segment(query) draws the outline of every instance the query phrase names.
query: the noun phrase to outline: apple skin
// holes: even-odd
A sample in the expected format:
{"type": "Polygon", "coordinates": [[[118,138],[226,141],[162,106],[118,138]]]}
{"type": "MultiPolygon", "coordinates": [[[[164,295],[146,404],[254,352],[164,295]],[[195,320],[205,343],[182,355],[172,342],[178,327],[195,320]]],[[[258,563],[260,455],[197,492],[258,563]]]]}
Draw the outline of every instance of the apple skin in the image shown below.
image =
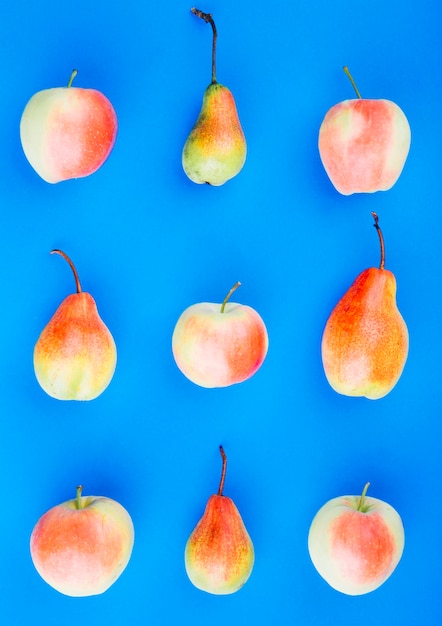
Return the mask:
{"type": "Polygon", "coordinates": [[[118,126],[116,113],[110,101],[100,91],[69,86],[48,89],[38,92],[29,100],[22,114],[20,125],[20,136],[23,149],[28,161],[41,178],[50,184],[70,179],[85,177],[97,171],[108,157],[115,143],[118,126]]]}
{"type": "Polygon", "coordinates": [[[110,498],[93,496],[80,496],[80,508],[77,508],[78,497],[51,508],[39,519],[32,532],[30,542],[31,557],[37,571],[47,583],[62,594],[75,597],[98,595],[103,593],[116,581],[128,564],[134,543],[134,529],[130,515],[123,506],[110,498]]]}
{"type": "Polygon", "coordinates": [[[257,312],[249,306],[231,302],[226,303],[224,312],[221,312],[221,304],[204,302],[192,305],[185,310],[177,321],[172,338],[172,351],[177,366],[188,379],[200,386],[208,388],[224,387],[245,381],[255,374],[262,364],[266,356],[268,348],[268,336],[265,324],[257,312]]]}
{"type": "Polygon", "coordinates": [[[358,98],[344,101],[333,106],[327,113],[320,127],[318,144],[321,161],[330,179],[337,191],[344,195],[350,195],[356,193],[369,193],[388,190],[396,183],[403,169],[410,148],[411,134],[409,123],[404,113],[394,102],[383,99],[368,99],[358,98]]]}
{"type": "Polygon", "coordinates": [[[313,563],[319,574],[336,590],[349,595],[361,595],[375,590],[387,580],[398,564],[402,555],[404,546],[404,530],[400,516],[389,504],[376,498],[365,496],[363,510],[357,510],[361,496],[342,496],[328,501],[316,514],[311,525],[308,537],[308,549],[313,563]]]}

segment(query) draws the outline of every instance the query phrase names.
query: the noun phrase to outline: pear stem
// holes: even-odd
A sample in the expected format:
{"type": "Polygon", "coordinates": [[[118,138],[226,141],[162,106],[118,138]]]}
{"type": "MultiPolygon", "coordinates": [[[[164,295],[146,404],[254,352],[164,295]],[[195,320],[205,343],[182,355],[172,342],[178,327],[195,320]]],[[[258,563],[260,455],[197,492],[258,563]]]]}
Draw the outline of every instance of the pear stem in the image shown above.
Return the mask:
{"type": "Polygon", "coordinates": [[[222,496],[223,494],[224,485],[226,473],[227,462],[227,458],[223,448],[220,444],[219,448],[222,459],[222,470],[220,482],[218,490],[218,496],[222,496]]]}
{"type": "Polygon", "coordinates": [[[83,508],[81,501],[81,499],[83,487],[82,485],[78,485],[76,489],[76,507],[78,510],[83,508]]]}
{"type": "Polygon", "coordinates": [[[223,313],[224,313],[226,305],[229,299],[233,293],[241,284],[239,281],[237,281],[230,290],[226,296],[221,306],[220,312],[223,313]]]}
{"type": "Polygon", "coordinates": [[[361,495],[357,509],[357,511],[363,512],[365,507],[365,497],[370,484],[368,481],[365,486],[361,495]]]}
{"type": "Polygon", "coordinates": [[[361,95],[351,74],[347,66],[344,66],[343,69],[345,73],[349,79],[355,91],[356,95],[358,99],[361,99],[361,95]]]}
{"type": "Polygon", "coordinates": [[[76,69],[74,69],[71,74],[70,78],[67,85],[67,88],[70,88],[72,85],[73,81],[78,73],[78,70],[76,69]]]}
{"type": "Polygon", "coordinates": [[[193,7],[190,11],[195,15],[211,25],[213,33],[212,48],[212,84],[217,84],[216,73],[216,56],[217,34],[217,30],[213,19],[211,13],[205,13],[200,10],[193,7]]]}
{"type": "Polygon", "coordinates": [[[376,229],[379,237],[381,254],[380,265],[379,267],[382,271],[385,267],[385,247],[384,242],[383,235],[378,223],[378,215],[374,212],[372,212],[372,215],[375,221],[374,226],[376,229]]]}
{"type": "Polygon", "coordinates": [[[71,268],[75,278],[77,294],[82,292],[81,286],[77,272],[75,267],[70,258],[62,251],[58,249],[55,249],[51,251],[51,255],[55,253],[60,255],[61,256],[67,261],[71,268]]]}

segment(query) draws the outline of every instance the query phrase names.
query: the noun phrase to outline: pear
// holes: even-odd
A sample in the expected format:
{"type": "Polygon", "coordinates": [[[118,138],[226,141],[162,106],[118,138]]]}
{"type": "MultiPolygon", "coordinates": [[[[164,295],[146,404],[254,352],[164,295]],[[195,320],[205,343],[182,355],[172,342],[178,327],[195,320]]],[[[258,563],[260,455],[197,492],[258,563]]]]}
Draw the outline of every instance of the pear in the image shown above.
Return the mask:
{"type": "Polygon", "coordinates": [[[183,149],[182,158],[182,164],[185,172],[192,181],[198,184],[206,183],[215,186],[220,186],[239,173],[245,162],[247,149],[245,138],[238,115],[234,98],[230,90],[216,80],[216,52],[217,30],[212,16],[192,7],[192,12],[212,26],[213,34],[212,57],[212,83],[206,88],[203,98],[202,107],[196,122],[189,135],[183,149]]]}
{"type": "Polygon", "coordinates": [[[372,213],[375,221],[374,225],[378,233],[381,250],[381,259],[379,268],[369,268],[360,273],[354,282],[333,310],[326,324],[322,339],[322,360],[326,376],[332,388],[339,393],[348,396],[364,396],[370,399],[379,399],[388,394],[398,382],[403,370],[408,356],[409,338],[406,324],[397,306],[396,299],[396,280],[394,274],[385,268],[385,252],[383,236],[376,213],[372,213]]]}
{"type": "Polygon", "coordinates": [[[76,284],[77,292],[66,297],[42,332],[34,348],[34,369],[38,382],[47,394],[60,400],[91,400],[100,395],[109,384],[115,371],[117,356],[115,342],[110,332],[100,317],[94,300],[90,294],[82,291],[76,268],[69,257],[59,249],[50,252],[61,255],[69,264],[73,272],[76,284]]]}
{"type": "Polygon", "coordinates": [[[220,450],[222,458],[222,473],[218,493],[210,496],[203,515],[188,539],[185,549],[185,566],[188,577],[195,587],[212,594],[221,595],[230,594],[239,590],[249,578],[254,564],[254,548],[237,507],[231,499],[223,495],[227,458],[221,445],[220,450]]]}

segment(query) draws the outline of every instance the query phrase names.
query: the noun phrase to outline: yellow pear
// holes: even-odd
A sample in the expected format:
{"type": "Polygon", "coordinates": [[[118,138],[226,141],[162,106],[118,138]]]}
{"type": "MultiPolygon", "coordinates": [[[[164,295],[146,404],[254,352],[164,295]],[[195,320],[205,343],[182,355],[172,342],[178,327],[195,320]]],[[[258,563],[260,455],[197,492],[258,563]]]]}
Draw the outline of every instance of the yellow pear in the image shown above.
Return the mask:
{"type": "Polygon", "coordinates": [[[215,24],[211,15],[193,8],[192,12],[212,25],[213,33],[212,62],[212,81],[205,91],[201,110],[197,120],[188,137],[183,149],[182,162],[185,173],[194,182],[200,184],[206,183],[215,186],[221,185],[238,174],[245,162],[247,149],[244,135],[238,115],[234,98],[231,92],[228,88],[217,82],[216,75],[216,47],[217,33],[215,24]]]}
{"type": "Polygon", "coordinates": [[[322,339],[322,360],[326,376],[333,389],[339,393],[349,396],[364,396],[370,399],[379,399],[389,393],[399,380],[406,362],[408,354],[409,340],[407,326],[396,304],[396,279],[392,272],[385,269],[385,257],[383,236],[378,223],[378,216],[372,212],[381,247],[381,260],[379,268],[369,268],[361,272],[349,289],[335,307],[326,324],[322,339]]]}
{"type": "Polygon", "coordinates": [[[70,264],[76,283],[77,293],[70,295],[64,299],[47,325],[42,332],[34,348],[34,369],[38,382],[48,395],[61,400],[91,400],[100,395],[109,384],[115,371],[117,356],[115,342],[110,332],[100,317],[94,300],[90,294],[82,291],[76,269],[69,257],[59,249],[51,251],[60,255],[70,264]]]}
{"type": "Polygon", "coordinates": [[[227,458],[221,445],[220,450],[223,462],[221,480],[217,494],[210,496],[203,515],[192,532],[185,547],[185,566],[188,577],[195,587],[212,594],[221,595],[230,594],[239,590],[249,578],[254,565],[254,548],[237,507],[231,499],[223,495],[227,458]]]}

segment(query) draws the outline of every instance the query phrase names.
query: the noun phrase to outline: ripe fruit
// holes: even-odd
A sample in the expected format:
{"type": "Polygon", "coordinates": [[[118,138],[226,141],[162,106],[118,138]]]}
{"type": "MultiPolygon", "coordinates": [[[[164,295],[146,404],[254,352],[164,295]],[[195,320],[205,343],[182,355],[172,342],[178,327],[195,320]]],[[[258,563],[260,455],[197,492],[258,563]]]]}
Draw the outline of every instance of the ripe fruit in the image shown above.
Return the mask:
{"type": "Polygon", "coordinates": [[[204,513],[189,538],[185,548],[185,566],[187,574],[194,586],[209,593],[220,595],[233,593],[239,590],[249,578],[254,565],[254,550],[252,542],[245,527],[239,511],[231,499],[223,495],[227,458],[221,445],[220,450],[223,462],[221,478],[218,493],[211,496],[208,501],[204,513]]]}
{"type": "Polygon", "coordinates": [[[410,148],[411,134],[408,121],[404,113],[394,102],[383,99],[362,99],[347,68],[343,67],[356,91],[357,99],[347,100],[333,106],[327,113],[320,127],[318,144],[320,156],[325,169],[335,188],[343,195],[349,195],[354,193],[382,191],[390,189],[398,179],[402,171],[410,148]]]}
{"type": "Polygon", "coordinates": [[[87,176],[98,170],[108,157],[115,143],[118,125],[115,111],[109,100],[98,90],[72,87],[72,82],[78,72],[74,69],[67,87],[46,89],[35,94],[28,102],[23,112],[20,124],[20,134],[23,150],[29,162],[36,172],[47,182],[54,183],[69,179],[87,176]]]}
{"type": "Polygon", "coordinates": [[[131,555],[134,539],[133,523],[127,511],[117,502],[109,498],[93,496],[82,496],[82,487],[78,486],[76,498],[51,508],[39,519],[32,532],[30,542],[31,557],[35,567],[40,575],[48,584],[61,593],[73,597],[98,595],[104,592],[116,581],[128,564],[131,555]]]}
{"type": "Polygon", "coordinates": [[[65,298],[41,334],[34,348],[34,369],[38,382],[47,394],[60,400],[90,400],[96,398],[107,388],[115,371],[117,356],[114,339],[106,326],[99,316],[95,302],[91,295],[82,291],[77,272],[70,258],[60,250],[51,251],[62,256],[69,264],[73,272],[78,292],[65,298]]]}
{"type": "Polygon", "coordinates": [[[324,330],[321,347],[324,370],[328,381],[336,392],[350,396],[364,396],[370,399],[378,399],[389,393],[399,380],[407,359],[409,342],[407,327],[397,307],[396,298],[396,282],[394,274],[384,268],[385,260],[383,236],[378,224],[378,216],[372,212],[381,247],[381,260],[379,268],[368,268],[360,274],[332,311],[324,330]]]}
{"type": "Polygon", "coordinates": [[[404,546],[404,530],[400,516],[390,505],[376,498],[365,496],[370,483],[367,483],[361,496],[342,496],[328,501],[318,512],[312,522],[308,537],[308,547],[311,559],[318,572],[334,589],[349,595],[360,595],[373,591],[385,582],[395,569],[401,558],[404,546]]]}
{"type": "Polygon", "coordinates": [[[219,186],[238,174],[244,164],[246,156],[246,142],[237,112],[235,101],[229,89],[216,81],[216,49],[217,33],[214,21],[211,15],[193,8],[192,12],[212,26],[213,34],[212,59],[212,81],[204,93],[202,108],[195,124],[188,137],[183,149],[182,162],[185,173],[194,182],[199,184],[206,183],[215,186],[219,186]]]}
{"type": "Polygon", "coordinates": [[[249,306],[228,302],[231,295],[240,284],[238,281],[232,288],[221,305],[212,303],[198,303],[187,308],[178,319],[172,338],[172,350],[177,365],[184,375],[196,384],[206,388],[224,387],[247,380],[260,368],[266,356],[268,347],[268,336],[264,322],[257,312],[249,306]]]}

